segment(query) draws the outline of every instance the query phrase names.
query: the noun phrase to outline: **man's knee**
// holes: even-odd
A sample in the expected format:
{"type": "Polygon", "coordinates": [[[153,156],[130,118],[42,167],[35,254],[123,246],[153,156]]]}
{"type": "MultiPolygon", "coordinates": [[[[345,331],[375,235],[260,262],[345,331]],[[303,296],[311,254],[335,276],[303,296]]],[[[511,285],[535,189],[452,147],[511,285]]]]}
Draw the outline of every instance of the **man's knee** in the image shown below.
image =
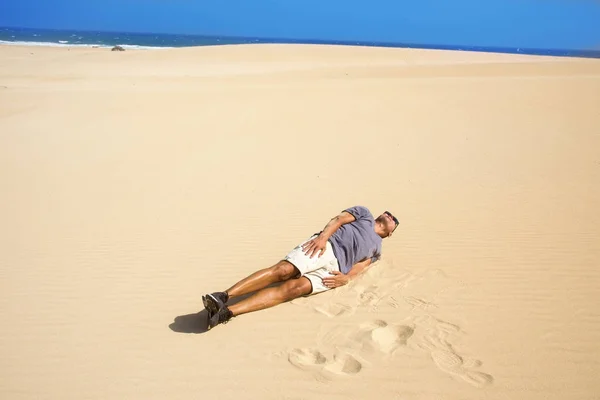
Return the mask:
{"type": "Polygon", "coordinates": [[[273,268],[273,273],[279,281],[283,281],[288,280],[298,275],[300,273],[295,266],[289,262],[284,260],[276,264],[273,268]]]}
{"type": "Polygon", "coordinates": [[[302,276],[302,278],[290,280],[281,285],[280,289],[284,292],[284,296],[289,300],[293,299],[309,294],[312,290],[312,285],[308,278],[302,276]]]}

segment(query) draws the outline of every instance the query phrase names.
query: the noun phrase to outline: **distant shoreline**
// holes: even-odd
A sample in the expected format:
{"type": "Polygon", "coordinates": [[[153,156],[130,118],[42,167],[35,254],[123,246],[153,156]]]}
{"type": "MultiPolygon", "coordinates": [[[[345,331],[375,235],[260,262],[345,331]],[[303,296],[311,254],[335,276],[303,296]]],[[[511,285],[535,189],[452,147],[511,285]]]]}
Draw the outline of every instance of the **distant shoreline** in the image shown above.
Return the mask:
{"type": "Polygon", "coordinates": [[[20,28],[10,27],[0,27],[0,45],[44,46],[51,47],[88,47],[109,48],[118,45],[128,49],[152,49],[190,47],[235,44],[301,44],[355,46],[462,51],[548,56],[594,58],[600,58],[600,50],[562,49],[545,49],[490,46],[476,46],[406,43],[304,39],[289,39],[219,36],[210,36],[178,34],[115,32],[20,28]]]}

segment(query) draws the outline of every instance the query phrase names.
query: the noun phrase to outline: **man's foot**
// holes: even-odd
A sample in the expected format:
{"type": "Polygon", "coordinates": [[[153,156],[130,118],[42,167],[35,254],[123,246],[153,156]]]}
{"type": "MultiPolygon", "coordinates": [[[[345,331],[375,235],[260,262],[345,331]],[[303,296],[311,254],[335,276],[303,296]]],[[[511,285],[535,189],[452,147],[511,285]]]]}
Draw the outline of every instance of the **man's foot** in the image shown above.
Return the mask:
{"type": "Polygon", "coordinates": [[[229,296],[227,292],[215,292],[208,295],[217,298],[223,302],[225,304],[228,302],[229,298],[229,296]]]}
{"type": "Polygon", "coordinates": [[[208,313],[208,319],[210,320],[225,304],[228,299],[228,296],[226,292],[217,292],[203,296],[202,295],[202,299],[204,306],[208,313]]]}
{"type": "Polygon", "coordinates": [[[203,303],[206,309],[210,311],[209,307],[212,308],[213,314],[217,312],[219,307],[215,306],[218,304],[226,304],[229,298],[228,294],[225,292],[216,292],[202,296],[203,303]]]}
{"type": "Polygon", "coordinates": [[[233,316],[232,312],[229,310],[227,306],[223,305],[216,314],[209,318],[208,322],[208,326],[209,330],[222,323],[227,323],[233,316]]]}

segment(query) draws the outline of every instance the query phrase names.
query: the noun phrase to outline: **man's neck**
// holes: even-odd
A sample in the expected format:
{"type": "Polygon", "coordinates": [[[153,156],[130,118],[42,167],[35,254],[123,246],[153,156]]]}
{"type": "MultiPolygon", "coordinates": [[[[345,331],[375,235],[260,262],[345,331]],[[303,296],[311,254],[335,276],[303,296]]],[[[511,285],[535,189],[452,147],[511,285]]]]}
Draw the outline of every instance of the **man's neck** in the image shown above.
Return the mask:
{"type": "Polygon", "coordinates": [[[376,221],[374,225],[374,229],[376,234],[380,236],[382,238],[384,238],[384,229],[382,225],[378,222],[376,221]]]}

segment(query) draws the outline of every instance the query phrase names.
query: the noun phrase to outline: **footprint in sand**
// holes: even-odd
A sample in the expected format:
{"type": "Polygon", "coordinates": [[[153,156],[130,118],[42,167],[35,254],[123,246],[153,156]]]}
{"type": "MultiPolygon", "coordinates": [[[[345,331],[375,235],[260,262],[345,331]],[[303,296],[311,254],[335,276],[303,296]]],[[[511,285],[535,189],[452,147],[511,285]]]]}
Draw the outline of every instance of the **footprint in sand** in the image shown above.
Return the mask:
{"type": "Polygon", "coordinates": [[[401,346],[406,345],[407,341],[415,331],[412,327],[403,325],[391,325],[382,320],[378,320],[361,325],[358,331],[353,338],[363,349],[372,349],[385,354],[391,354],[401,346]]]}
{"type": "Polygon", "coordinates": [[[482,364],[482,363],[480,360],[470,359],[467,360],[463,360],[463,367],[471,369],[472,368],[477,368],[481,366],[482,364]]]}
{"type": "Polygon", "coordinates": [[[431,352],[431,356],[435,364],[442,370],[446,372],[453,372],[460,371],[463,364],[463,360],[460,356],[453,352],[445,350],[435,350],[431,352]]]}
{"type": "Polygon", "coordinates": [[[311,349],[293,349],[289,354],[288,359],[291,364],[301,369],[305,370],[309,370],[319,367],[326,363],[326,358],[319,352],[315,350],[311,349]]]}
{"type": "MultiPolygon", "coordinates": [[[[362,324],[353,330],[341,325],[330,329],[321,336],[320,347],[325,349],[334,350],[331,358],[326,357],[320,350],[310,348],[302,349],[297,348],[289,352],[288,359],[291,364],[300,369],[314,372],[316,380],[327,381],[355,375],[374,362],[381,361],[381,356],[393,356],[396,351],[406,346],[409,340],[414,334],[415,328],[411,326],[390,324],[382,320],[375,320],[362,324]]],[[[434,364],[442,371],[458,378],[473,386],[481,388],[494,382],[494,376],[475,370],[482,365],[481,361],[473,359],[465,359],[456,352],[448,339],[461,330],[459,326],[429,317],[418,321],[429,325],[428,332],[417,339],[416,347],[430,354],[434,364]]]]}
{"type": "Polygon", "coordinates": [[[490,384],[493,383],[494,377],[488,374],[476,371],[467,371],[460,376],[465,381],[473,386],[481,388],[490,384]]]}
{"type": "Polygon", "coordinates": [[[335,349],[332,359],[328,360],[321,352],[315,349],[294,349],[288,354],[288,359],[291,364],[301,369],[316,372],[316,378],[328,380],[351,375],[355,375],[377,358],[377,354],[392,355],[399,348],[406,345],[408,340],[414,334],[414,328],[406,325],[393,325],[381,320],[377,320],[360,325],[355,331],[347,332],[346,328],[341,326],[326,332],[321,341],[324,346],[335,349]]]}
{"type": "Polygon", "coordinates": [[[378,286],[372,285],[359,293],[358,298],[359,304],[363,306],[367,305],[370,306],[376,306],[380,301],[382,297],[378,290],[378,286]]]}
{"type": "Polygon", "coordinates": [[[493,377],[490,375],[482,372],[470,370],[471,366],[475,367],[481,365],[481,361],[477,360],[464,361],[460,356],[453,352],[438,350],[432,352],[431,356],[437,366],[443,371],[459,377],[471,385],[478,387],[483,387],[493,382],[493,377]]]}
{"type": "Polygon", "coordinates": [[[291,364],[300,369],[314,372],[317,380],[332,380],[336,378],[345,377],[357,374],[363,368],[363,364],[357,359],[349,353],[342,351],[336,351],[330,361],[319,351],[312,349],[293,349],[289,354],[288,359],[291,364]]]}
{"type": "Polygon", "coordinates": [[[443,321],[436,320],[436,325],[429,333],[423,336],[423,342],[418,346],[424,350],[429,351],[434,364],[442,371],[460,378],[473,386],[481,388],[492,383],[494,379],[491,375],[478,371],[474,370],[482,365],[481,361],[472,359],[465,359],[455,352],[454,348],[447,339],[451,335],[460,331],[460,327],[456,325],[443,321]]]}
{"type": "Polygon", "coordinates": [[[326,364],[318,377],[330,380],[339,377],[345,377],[354,375],[361,371],[363,367],[362,363],[358,361],[355,357],[347,353],[342,352],[334,353],[333,362],[326,364]]]}
{"type": "Polygon", "coordinates": [[[332,303],[328,304],[320,305],[313,308],[317,311],[331,318],[340,316],[345,315],[350,315],[354,313],[354,308],[344,304],[340,303],[332,303]]]}

